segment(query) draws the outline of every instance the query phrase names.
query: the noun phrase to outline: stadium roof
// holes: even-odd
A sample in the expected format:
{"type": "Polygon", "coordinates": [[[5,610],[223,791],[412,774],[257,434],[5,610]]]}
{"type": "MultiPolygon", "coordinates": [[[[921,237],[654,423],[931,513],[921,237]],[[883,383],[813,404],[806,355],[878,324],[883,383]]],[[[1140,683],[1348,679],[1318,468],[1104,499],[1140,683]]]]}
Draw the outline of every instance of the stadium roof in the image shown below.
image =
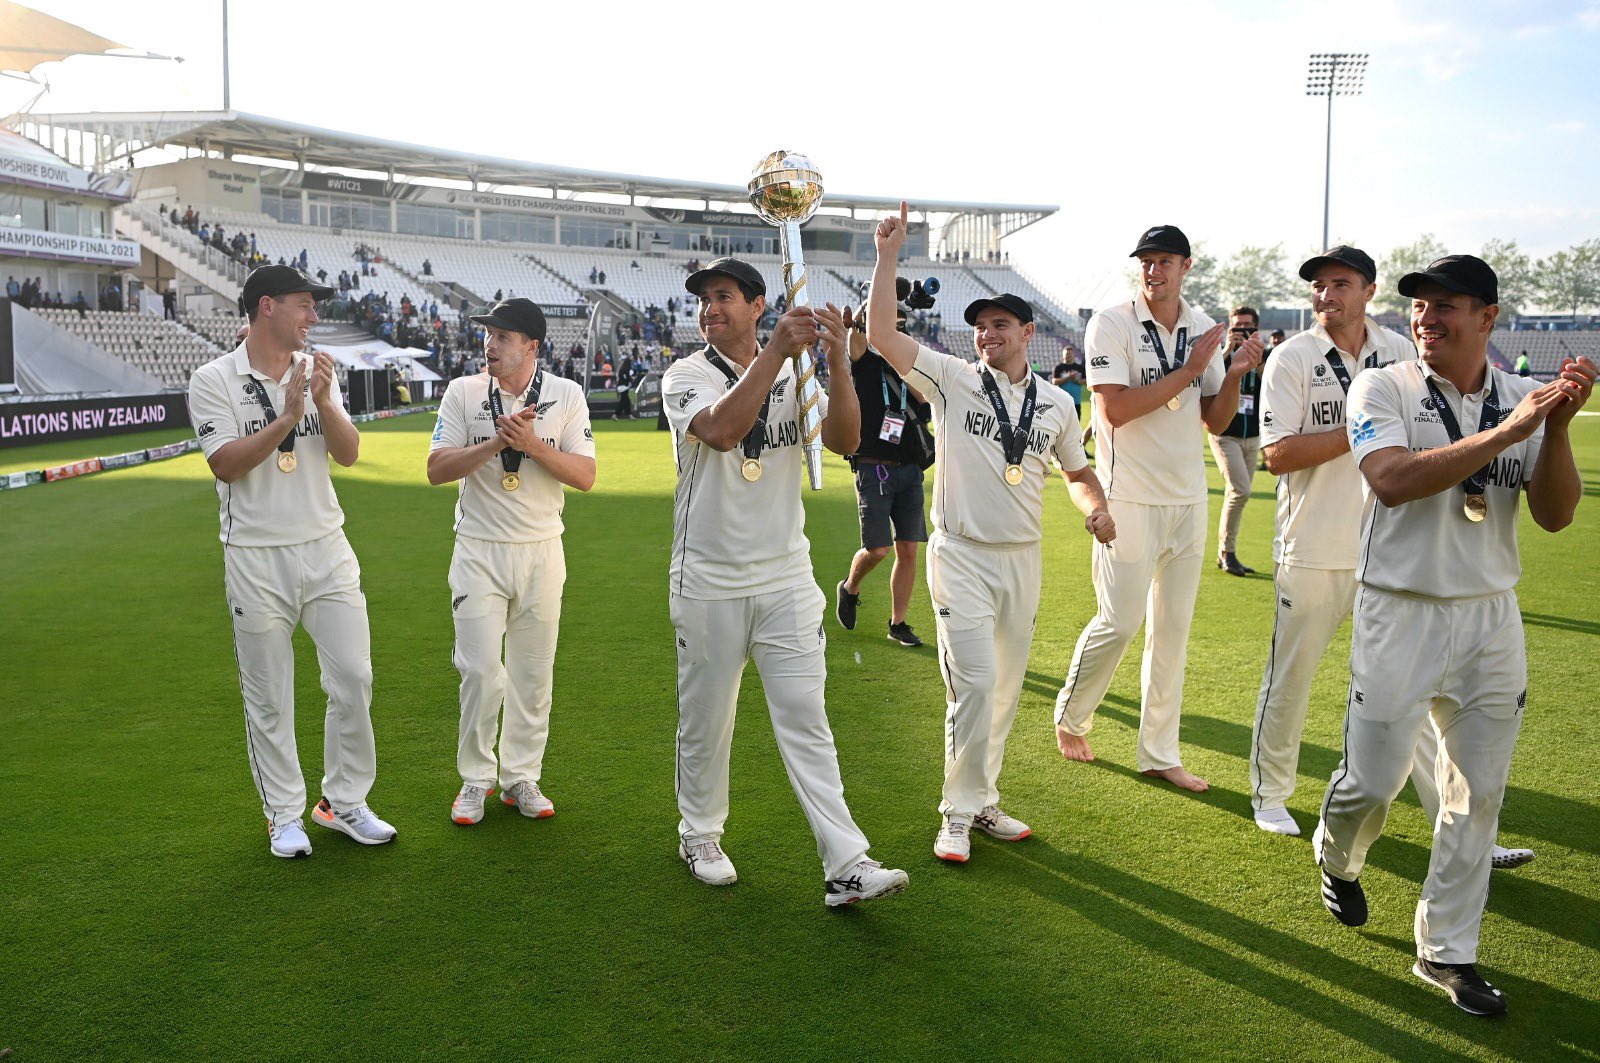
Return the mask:
{"type": "MultiPolygon", "coordinates": [[[[423,146],[319,128],[234,110],[182,112],[25,114],[13,117],[12,125],[45,144],[52,130],[78,132],[100,139],[99,163],[115,163],[149,148],[178,147],[280,160],[303,166],[366,170],[406,177],[472,182],[475,187],[493,189],[500,186],[547,187],[571,194],[601,193],[648,199],[695,199],[725,203],[747,203],[745,186],[582,169],[423,146]]],[[[917,212],[1008,216],[1006,229],[1012,232],[1059,210],[1057,205],[984,203],[916,200],[917,212]]],[[[848,195],[829,191],[827,207],[882,210],[898,208],[898,197],[848,195]]]]}

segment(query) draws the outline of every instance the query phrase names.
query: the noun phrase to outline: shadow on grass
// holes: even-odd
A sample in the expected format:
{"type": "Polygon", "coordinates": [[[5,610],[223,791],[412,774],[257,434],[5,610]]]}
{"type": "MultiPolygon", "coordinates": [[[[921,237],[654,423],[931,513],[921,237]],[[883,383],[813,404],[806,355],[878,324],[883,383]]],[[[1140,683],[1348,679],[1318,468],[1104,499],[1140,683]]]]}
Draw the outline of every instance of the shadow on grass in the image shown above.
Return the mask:
{"type": "Polygon", "coordinates": [[[1600,635],[1600,622],[1563,616],[1528,612],[1522,612],[1522,618],[1526,624],[1589,635],[1600,635]]]}
{"type": "MultiPolygon", "coordinates": [[[[1462,1060],[1470,1057],[1438,1045],[1438,1036],[1460,1033],[1466,1024],[1486,1043],[1503,1042],[1502,1047],[1526,1058],[1575,1057],[1567,1024],[1548,1021],[1482,1028],[1483,1021],[1461,1017],[1442,994],[1407,975],[1413,954],[1411,942],[1387,936],[1363,934],[1396,952],[1393,974],[1376,970],[1278,930],[1179,891],[1080,855],[1068,855],[1043,843],[1016,846],[984,845],[984,858],[998,862],[1019,884],[1044,900],[1069,907],[1097,925],[1174,964],[1229,985],[1381,1053],[1402,1058],[1462,1060]],[[1409,1021],[1398,1025],[1306,982],[1330,984],[1379,1008],[1401,1012],[1409,1021]],[[1163,918],[1186,924],[1187,933],[1165,924],[1163,918]],[[1206,937],[1227,941],[1233,948],[1211,944],[1206,937]],[[1254,954],[1255,963],[1236,951],[1254,954]]],[[[1589,1002],[1546,984],[1523,981],[1523,989],[1577,1019],[1592,1008],[1589,1002]]],[[[1517,980],[1498,977],[1515,1004],[1517,980]]],[[[1316,903],[1314,889],[1307,884],[1308,916],[1316,903]]]]}

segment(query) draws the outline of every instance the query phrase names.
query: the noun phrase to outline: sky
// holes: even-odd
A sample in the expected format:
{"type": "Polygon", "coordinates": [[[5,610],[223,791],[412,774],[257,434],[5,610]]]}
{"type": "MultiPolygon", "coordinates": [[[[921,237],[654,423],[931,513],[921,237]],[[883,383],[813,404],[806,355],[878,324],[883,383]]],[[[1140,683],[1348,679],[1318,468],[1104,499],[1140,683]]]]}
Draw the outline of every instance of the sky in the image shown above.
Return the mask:
{"type": "MultiPolygon", "coordinates": [[[[1121,296],[1135,237],[1154,223],[1177,224],[1215,257],[1247,245],[1281,245],[1294,263],[1321,245],[1326,101],[1304,95],[1310,52],[1370,52],[1365,93],[1333,101],[1331,237],[1381,255],[1430,232],[1453,251],[1476,252],[1488,238],[1514,239],[1536,258],[1600,234],[1600,0],[1263,2],[1021,3],[878,5],[812,0],[803,26],[781,22],[794,5],[668,6],[621,0],[581,5],[455,0],[447,6],[236,0],[229,5],[233,107],[335,130],[545,163],[740,184],[758,158],[779,146],[811,155],[829,188],[862,195],[1059,205],[1060,212],[1007,240],[1012,262],[1069,306],[1101,306],[1121,296]]],[[[82,57],[38,68],[51,87],[34,111],[217,109],[222,104],[221,0],[37,0],[32,6],[137,49],[185,57],[184,63],[82,57]]],[[[0,111],[14,111],[31,95],[28,85],[0,78],[0,111]]]]}

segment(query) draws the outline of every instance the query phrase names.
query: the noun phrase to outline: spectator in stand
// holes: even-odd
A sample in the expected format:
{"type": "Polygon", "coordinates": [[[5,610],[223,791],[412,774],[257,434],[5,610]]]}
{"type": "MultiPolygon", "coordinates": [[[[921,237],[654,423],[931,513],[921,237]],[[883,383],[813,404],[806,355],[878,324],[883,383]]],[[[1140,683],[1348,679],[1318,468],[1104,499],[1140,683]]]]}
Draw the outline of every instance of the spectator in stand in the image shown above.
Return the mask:
{"type": "Polygon", "coordinates": [[[431,276],[433,273],[433,266],[430,259],[425,257],[422,264],[422,274],[425,276],[431,276]]]}
{"type": "Polygon", "coordinates": [[[209,243],[210,239],[210,231],[209,226],[201,226],[198,232],[199,239],[203,243],[209,243]]]}
{"type": "Polygon", "coordinates": [[[495,302],[498,303],[504,300],[503,289],[497,289],[495,293],[495,302]]]}
{"type": "Polygon", "coordinates": [[[1519,377],[1531,377],[1531,366],[1525,349],[1520,352],[1515,365],[1515,370],[1519,377]]]}
{"type": "Polygon", "coordinates": [[[86,318],[88,306],[86,298],[82,290],[80,288],[76,293],[75,297],[72,303],[72,308],[77,310],[80,319],[86,318]]]}
{"type": "Polygon", "coordinates": [[[319,282],[324,284],[328,275],[325,269],[319,268],[316,273],[319,282]]]}
{"type": "Polygon", "coordinates": [[[8,298],[15,301],[20,299],[22,289],[20,284],[16,280],[14,276],[8,276],[6,288],[6,293],[8,298]]]}
{"type": "Polygon", "coordinates": [[[302,272],[306,271],[308,268],[308,252],[304,247],[299,256],[299,265],[302,272]]]}

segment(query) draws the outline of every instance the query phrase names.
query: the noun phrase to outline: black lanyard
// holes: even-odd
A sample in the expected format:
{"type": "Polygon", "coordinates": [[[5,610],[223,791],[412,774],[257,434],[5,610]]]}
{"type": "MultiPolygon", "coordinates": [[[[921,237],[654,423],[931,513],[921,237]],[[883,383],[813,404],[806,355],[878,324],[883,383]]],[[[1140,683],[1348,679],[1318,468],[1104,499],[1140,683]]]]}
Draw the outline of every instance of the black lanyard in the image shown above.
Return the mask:
{"type": "MultiPolygon", "coordinates": [[[[1343,362],[1343,358],[1337,348],[1333,348],[1327,353],[1326,358],[1341,386],[1347,396],[1351,386],[1351,377],[1343,362]]],[[[1369,369],[1378,367],[1378,354],[1374,352],[1367,356],[1364,362],[1364,366],[1369,369]]]]}
{"type": "MultiPolygon", "coordinates": [[[[758,460],[765,440],[765,429],[769,412],[771,397],[770,391],[763,401],[759,415],[742,442],[742,450],[746,459],[758,460]]],[[[706,359],[726,376],[730,390],[740,380],[738,376],[715,349],[708,346],[705,350],[706,359]]]]}
{"type": "Polygon", "coordinates": [[[1173,364],[1169,366],[1167,360],[1163,344],[1154,321],[1147,320],[1142,323],[1165,376],[1185,365],[1188,331],[1186,326],[1178,328],[1176,332],[1176,347],[1173,364]]]}
{"type": "MultiPolygon", "coordinates": [[[[508,446],[499,453],[504,471],[508,473],[517,473],[525,456],[524,452],[508,446]]],[[[500,396],[499,382],[491,378],[489,392],[491,411],[497,427],[499,419],[505,415],[500,396]]],[[[536,408],[542,387],[543,370],[536,368],[525,402],[525,408],[536,408]]]]}
{"type": "MultiPolygon", "coordinates": [[[[261,405],[266,419],[269,423],[275,420],[277,415],[272,405],[266,389],[259,380],[252,378],[251,383],[261,405]]],[[[295,447],[298,425],[295,425],[277,445],[277,451],[284,453],[292,453],[295,447]]]]}
{"type": "MultiPolygon", "coordinates": [[[[1432,380],[1425,377],[1425,382],[1450,442],[1454,444],[1463,438],[1460,425],[1445,397],[1432,380]]],[[[1498,405],[1498,389],[1491,370],[1489,394],[1482,407],[1478,432],[1482,433],[1497,427],[1501,419],[1501,411],[1498,405]]],[[[1459,485],[1468,496],[1483,496],[1490,466],[1486,464],[1459,485]]]]}
{"type": "Polygon", "coordinates": [[[992,372],[986,369],[980,372],[985,392],[991,403],[996,415],[1000,440],[1008,466],[1020,465],[1027,446],[1029,433],[1034,416],[1037,387],[1037,378],[1030,372],[1028,376],[1028,383],[1015,429],[1013,429],[1000,392],[993,378],[992,372]]]}

